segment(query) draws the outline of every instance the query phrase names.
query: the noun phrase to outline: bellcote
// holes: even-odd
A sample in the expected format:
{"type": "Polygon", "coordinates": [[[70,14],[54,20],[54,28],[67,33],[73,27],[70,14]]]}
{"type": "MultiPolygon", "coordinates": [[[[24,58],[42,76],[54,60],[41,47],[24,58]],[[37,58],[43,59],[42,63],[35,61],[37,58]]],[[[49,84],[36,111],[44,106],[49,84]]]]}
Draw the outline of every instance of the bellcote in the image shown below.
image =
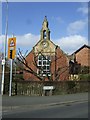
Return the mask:
{"type": "Polygon", "coordinates": [[[46,15],[45,17],[42,25],[41,34],[41,40],[50,40],[50,31],[48,27],[48,23],[46,15]]]}

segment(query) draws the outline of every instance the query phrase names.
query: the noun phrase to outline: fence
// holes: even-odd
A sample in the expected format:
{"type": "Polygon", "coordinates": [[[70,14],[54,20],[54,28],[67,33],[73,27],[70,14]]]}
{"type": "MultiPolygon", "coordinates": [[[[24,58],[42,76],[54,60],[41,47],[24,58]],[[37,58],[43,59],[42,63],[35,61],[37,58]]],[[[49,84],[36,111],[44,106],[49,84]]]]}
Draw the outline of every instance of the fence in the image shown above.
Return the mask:
{"type": "Polygon", "coordinates": [[[75,93],[84,92],[88,92],[89,84],[90,81],[56,81],[52,82],[48,81],[40,82],[42,81],[36,82],[38,81],[16,81],[12,83],[12,95],[22,95],[35,96],[50,95],[50,90],[46,90],[46,91],[43,90],[43,86],[54,86],[54,88],[56,88],[51,91],[52,93],[52,95],[68,94],[75,93]]]}

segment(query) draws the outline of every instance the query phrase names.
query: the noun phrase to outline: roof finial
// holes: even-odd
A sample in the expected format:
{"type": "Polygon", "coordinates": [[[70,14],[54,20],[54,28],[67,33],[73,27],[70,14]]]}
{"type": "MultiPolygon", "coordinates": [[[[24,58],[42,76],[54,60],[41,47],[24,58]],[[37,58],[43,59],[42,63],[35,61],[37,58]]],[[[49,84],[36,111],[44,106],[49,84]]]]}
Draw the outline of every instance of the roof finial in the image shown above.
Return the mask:
{"type": "Polygon", "coordinates": [[[45,16],[44,20],[47,21],[47,16],[45,16]]]}
{"type": "Polygon", "coordinates": [[[47,19],[47,16],[44,17],[47,19]]]}

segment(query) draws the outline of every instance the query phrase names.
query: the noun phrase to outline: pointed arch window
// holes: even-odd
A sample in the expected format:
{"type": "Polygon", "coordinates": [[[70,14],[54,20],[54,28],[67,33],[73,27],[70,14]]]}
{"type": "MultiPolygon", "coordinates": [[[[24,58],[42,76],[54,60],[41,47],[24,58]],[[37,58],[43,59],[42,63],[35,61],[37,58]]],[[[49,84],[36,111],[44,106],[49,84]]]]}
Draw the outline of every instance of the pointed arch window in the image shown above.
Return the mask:
{"type": "Polygon", "coordinates": [[[46,56],[40,55],[38,57],[38,68],[39,66],[38,72],[37,70],[38,75],[43,76],[51,76],[50,71],[50,65],[51,59],[50,61],[50,56],[46,56]]]}
{"type": "Polygon", "coordinates": [[[44,30],[43,33],[43,39],[46,40],[46,30],[44,30]]]}

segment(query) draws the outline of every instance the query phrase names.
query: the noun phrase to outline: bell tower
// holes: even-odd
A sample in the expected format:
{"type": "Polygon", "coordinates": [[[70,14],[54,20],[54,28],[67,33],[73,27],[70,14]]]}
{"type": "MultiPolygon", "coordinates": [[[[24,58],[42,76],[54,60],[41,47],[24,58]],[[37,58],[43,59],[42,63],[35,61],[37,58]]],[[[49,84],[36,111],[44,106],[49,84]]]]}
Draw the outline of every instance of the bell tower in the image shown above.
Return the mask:
{"type": "Polygon", "coordinates": [[[48,24],[47,17],[45,16],[42,26],[41,32],[41,36],[40,40],[50,40],[50,29],[49,31],[48,24]]]}

